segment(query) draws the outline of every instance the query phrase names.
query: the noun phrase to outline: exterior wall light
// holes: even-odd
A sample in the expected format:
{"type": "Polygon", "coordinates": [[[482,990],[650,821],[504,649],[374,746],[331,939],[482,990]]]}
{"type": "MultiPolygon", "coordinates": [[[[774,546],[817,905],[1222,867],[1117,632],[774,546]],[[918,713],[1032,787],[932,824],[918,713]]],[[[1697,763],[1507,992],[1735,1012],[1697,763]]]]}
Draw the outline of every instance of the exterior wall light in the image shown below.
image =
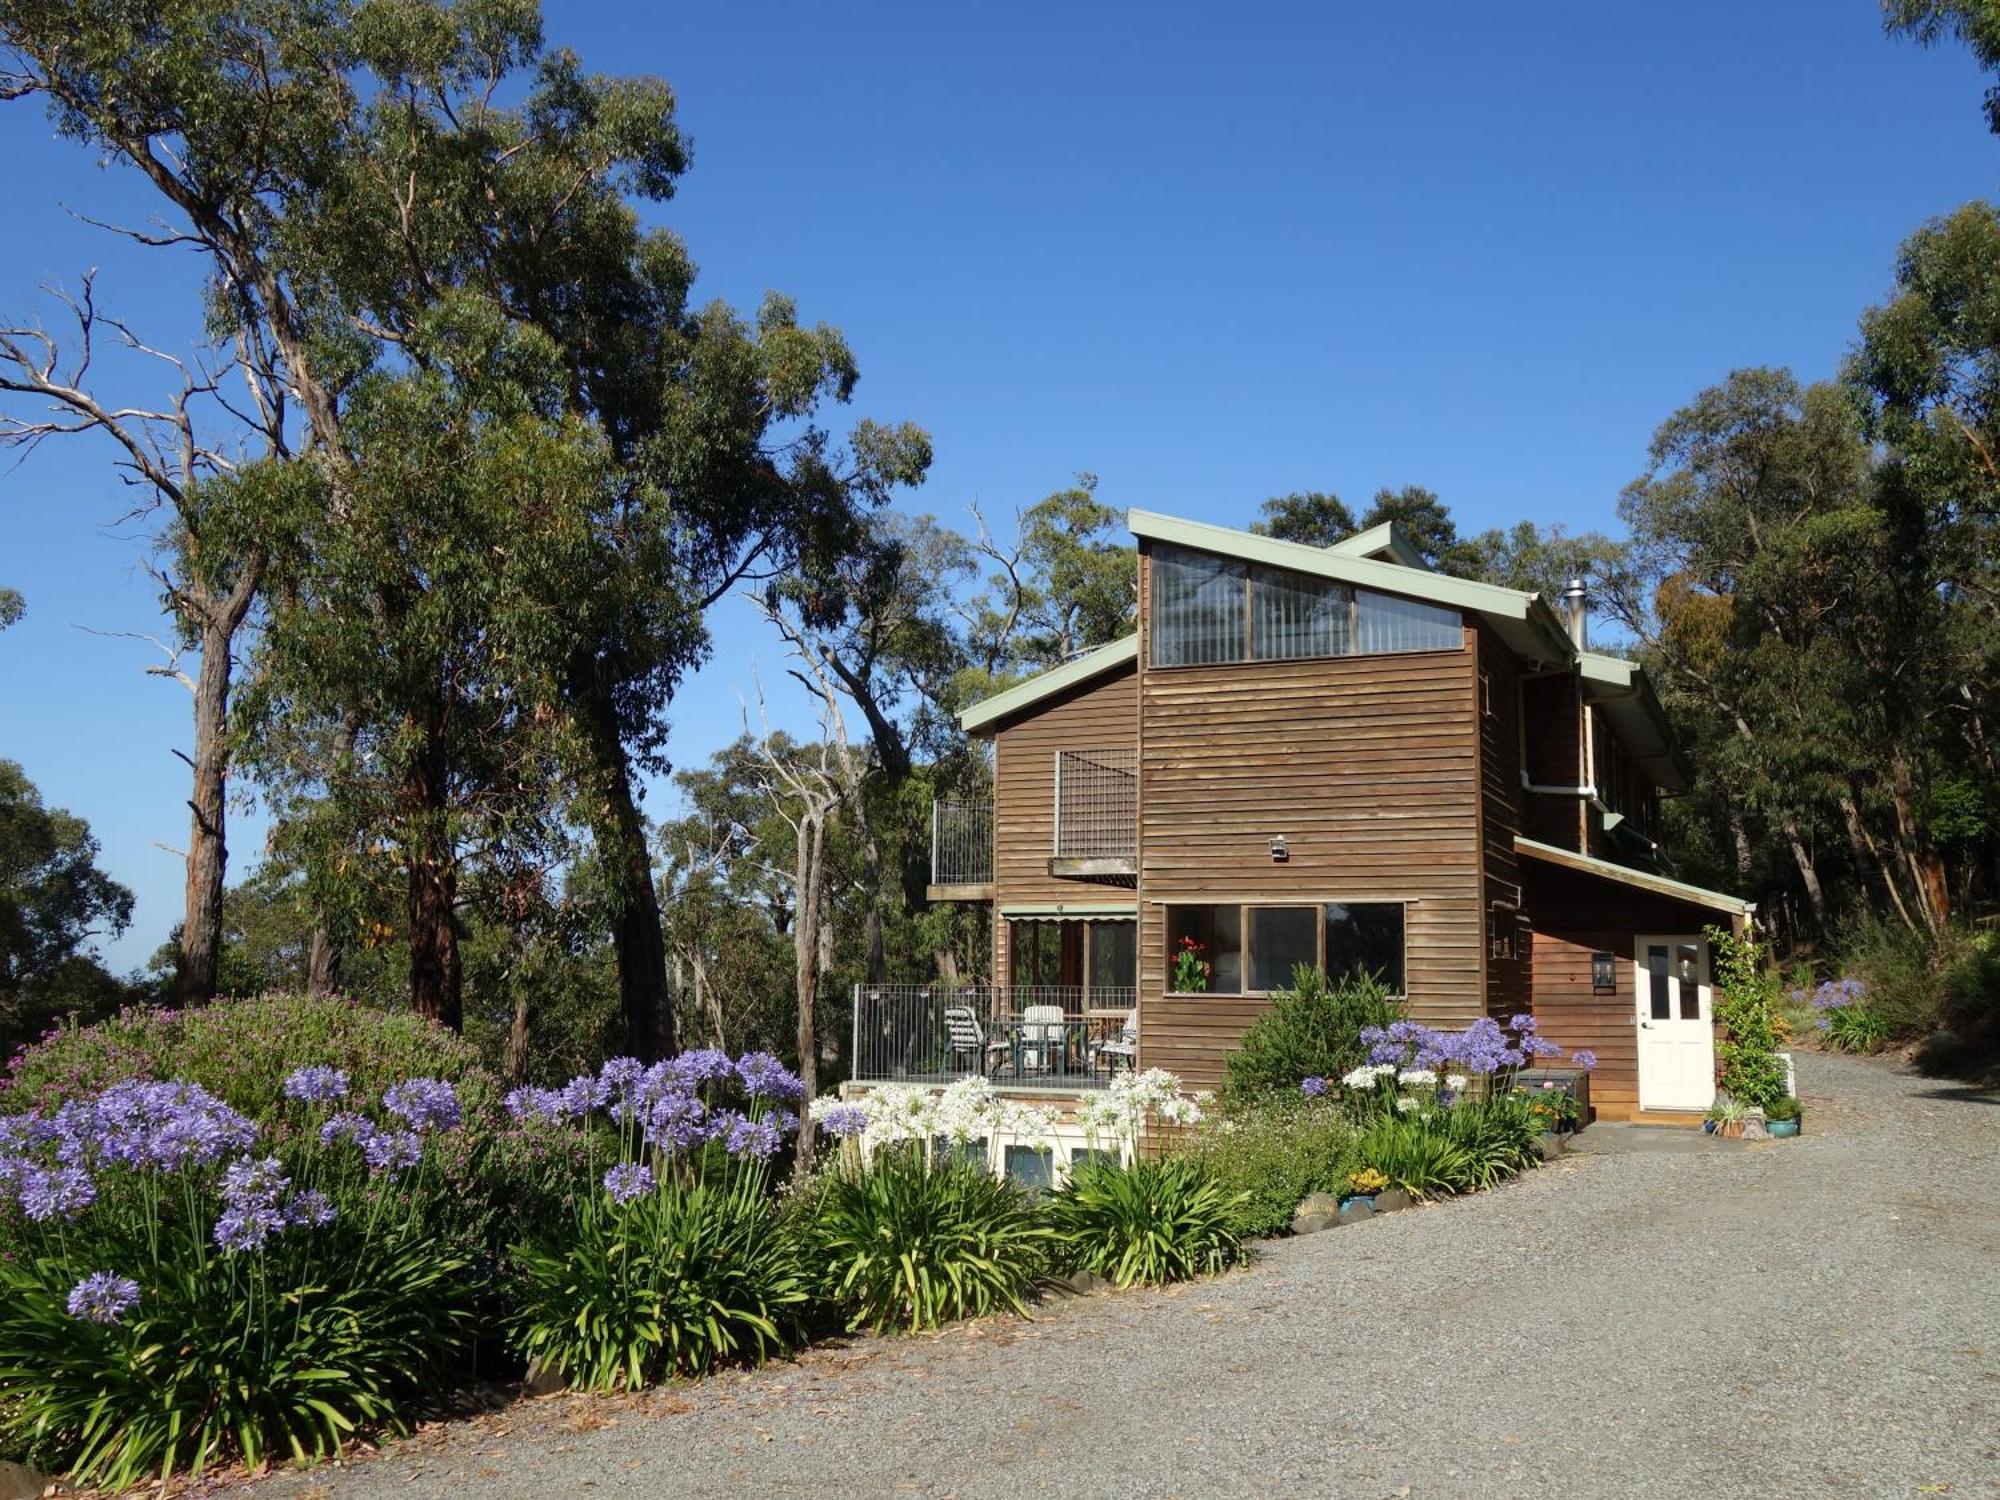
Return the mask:
{"type": "Polygon", "coordinates": [[[1591,959],[1591,982],[1593,991],[1612,991],[1616,988],[1615,971],[1615,955],[1610,952],[1593,952],[1591,959]]]}
{"type": "Polygon", "coordinates": [[[1274,863],[1286,863],[1289,859],[1289,851],[1286,839],[1282,834],[1271,838],[1269,844],[1270,854],[1274,863]]]}

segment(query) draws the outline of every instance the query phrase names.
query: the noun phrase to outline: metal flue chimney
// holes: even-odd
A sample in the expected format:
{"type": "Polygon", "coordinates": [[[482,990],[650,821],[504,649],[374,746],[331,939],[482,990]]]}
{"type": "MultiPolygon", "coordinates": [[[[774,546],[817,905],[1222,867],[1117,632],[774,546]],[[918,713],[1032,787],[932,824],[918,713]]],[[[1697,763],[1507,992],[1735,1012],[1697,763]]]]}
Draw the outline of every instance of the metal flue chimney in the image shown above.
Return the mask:
{"type": "Polygon", "coordinates": [[[1589,590],[1582,576],[1573,576],[1566,584],[1561,595],[1562,611],[1570,638],[1579,651],[1588,649],[1589,590]]]}

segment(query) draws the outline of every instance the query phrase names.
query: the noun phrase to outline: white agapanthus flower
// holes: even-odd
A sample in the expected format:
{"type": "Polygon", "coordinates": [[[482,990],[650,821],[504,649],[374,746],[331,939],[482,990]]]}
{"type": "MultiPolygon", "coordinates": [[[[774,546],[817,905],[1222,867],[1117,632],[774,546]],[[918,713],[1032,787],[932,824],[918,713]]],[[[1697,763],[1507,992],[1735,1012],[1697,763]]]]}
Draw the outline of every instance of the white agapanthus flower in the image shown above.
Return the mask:
{"type": "Polygon", "coordinates": [[[1401,1112],[1407,1113],[1420,1108],[1420,1102],[1414,1098],[1403,1096],[1396,1099],[1396,1108],[1401,1112]]]}
{"type": "Polygon", "coordinates": [[[1397,1076],[1400,1083],[1407,1086],[1426,1086],[1436,1082],[1437,1075],[1430,1069],[1411,1068],[1401,1071],[1397,1076]]]}
{"type": "Polygon", "coordinates": [[[1463,1092],[1468,1086],[1469,1080],[1466,1075],[1453,1073],[1446,1076],[1445,1081],[1446,1087],[1455,1093],[1463,1092]]]}
{"type": "Polygon", "coordinates": [[[1377,1070],[1374,1066],[1364,1065],[1354,1069],[1342,1076],[1341,1082],[1346,1088],[1365,1089],[1373,1087],[1378,1076],[1377,1070]]]}

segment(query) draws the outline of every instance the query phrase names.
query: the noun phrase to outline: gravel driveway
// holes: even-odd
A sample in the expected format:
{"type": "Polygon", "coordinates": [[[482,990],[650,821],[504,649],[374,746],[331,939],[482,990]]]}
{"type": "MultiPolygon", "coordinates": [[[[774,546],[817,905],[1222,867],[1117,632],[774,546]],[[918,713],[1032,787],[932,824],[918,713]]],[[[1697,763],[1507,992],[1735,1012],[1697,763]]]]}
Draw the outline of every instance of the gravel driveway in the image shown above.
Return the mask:
{"type": "Polygon", "coordinates": [[[1578,1155],[1495,1192],[1269,1247],[1250,1270],[1188,1287],[1075,1299],[1037,1316],[809,1354],[798,1363],[624,1401],[552,1397],[438,1429],[342,1467],[275,1477],[253,1488],[272,1497],[593,1496],[1201,1496],[1311,1493],[1366,1497],[2000,1496],[2000,1101],[1905,1075],[1877,1063],[1808,1054],[1799,1059],[1809,1132],[1800,1139],[1691,1153],[1578,1155]]]}

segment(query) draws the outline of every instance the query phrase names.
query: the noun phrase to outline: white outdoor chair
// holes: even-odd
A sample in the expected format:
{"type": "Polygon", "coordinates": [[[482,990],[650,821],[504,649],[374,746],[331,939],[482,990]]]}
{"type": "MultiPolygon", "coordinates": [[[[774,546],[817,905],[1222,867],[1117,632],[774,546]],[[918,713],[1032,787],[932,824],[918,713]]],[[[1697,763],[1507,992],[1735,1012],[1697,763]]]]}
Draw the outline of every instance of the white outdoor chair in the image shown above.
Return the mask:
{"type": "Polygon", "coordinates": [[[1022,1010],[1020,1032],[1021,1043],[1020,1056],[1023,1071],[1054,1072],[1063,1059],[1067,1030],[1066,1017],[1062,1005],[1029,1005],[1022,1010]]]}
{"type": "Polygon", "coordinates": [[[982,1074],[991,1074],[997,1059],[1008,1053],[1009,1043],[1003,1039],[989,1039],[972,1008],[968,1006],[951,1006],[942,1011],[951,1065],[956,1068],[960,1058],[968,1056],[975,1060],[982,1074]]]}
{"type": "Polygon", "coordinates": [[[1101,1065],[1115,1072],[1121,1062],[1129,1070],[1135,1069],[1138,1039],[1138,1012],[1136,1008],[1128,1011],[1124,1022],[1114,1036],[1090,1043],[1089,1055],[1091,1069],[1094,1073],[1101,1065]]]}

